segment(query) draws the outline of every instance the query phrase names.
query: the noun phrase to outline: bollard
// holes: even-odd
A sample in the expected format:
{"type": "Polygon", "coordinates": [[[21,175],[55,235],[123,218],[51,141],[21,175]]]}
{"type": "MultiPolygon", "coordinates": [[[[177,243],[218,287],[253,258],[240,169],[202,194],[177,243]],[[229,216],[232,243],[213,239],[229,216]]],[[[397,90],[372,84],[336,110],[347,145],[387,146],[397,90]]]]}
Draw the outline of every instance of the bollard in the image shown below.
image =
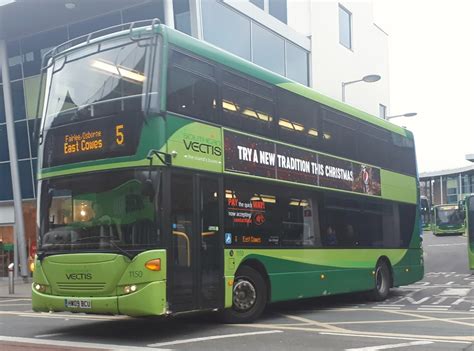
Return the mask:
{"type": "Polygon", "coordinates": [[[10,263],[8,266],[8,271],[9,289],[9,293],[10,295],[14,294],[14,263],[10,263]]]}

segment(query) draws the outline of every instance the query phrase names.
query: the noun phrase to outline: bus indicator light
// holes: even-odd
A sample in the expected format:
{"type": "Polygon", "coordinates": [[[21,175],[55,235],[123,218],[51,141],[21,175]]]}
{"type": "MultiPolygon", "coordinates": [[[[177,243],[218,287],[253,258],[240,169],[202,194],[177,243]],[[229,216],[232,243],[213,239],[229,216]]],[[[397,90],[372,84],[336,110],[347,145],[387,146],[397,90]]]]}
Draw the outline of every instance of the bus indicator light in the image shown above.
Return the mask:
{"type": "Polygon", "coordinates": [[[149,261],[145,263],[145,267],[150,270],[153,271],[160,271],[161,269],[161,259],[157,258],[159,259],[155,259],[149,260],[149,261]]]}

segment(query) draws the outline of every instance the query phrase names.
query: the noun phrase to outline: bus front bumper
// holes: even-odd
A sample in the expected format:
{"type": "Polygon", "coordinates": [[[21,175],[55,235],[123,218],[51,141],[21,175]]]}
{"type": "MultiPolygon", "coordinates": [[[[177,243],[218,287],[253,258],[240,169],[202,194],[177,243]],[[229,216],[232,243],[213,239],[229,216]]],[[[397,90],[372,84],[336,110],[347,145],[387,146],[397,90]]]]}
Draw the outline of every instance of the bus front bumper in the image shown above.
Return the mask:
{"type": "Polygon", "coordinates": [[[125,315],[137,317],[142,316],[154,316],[166,314],[166,281],[159,281],[147,284],[135,292],[126,295],[99,297],[94,297],[60,296],[47,294],[39,292],[32,285],[32,309],[37,312],[70,312],[96,314],[125,315]],[[82,304],[84,307],[69,307],[77,301],[76,305],[82,304]]]}

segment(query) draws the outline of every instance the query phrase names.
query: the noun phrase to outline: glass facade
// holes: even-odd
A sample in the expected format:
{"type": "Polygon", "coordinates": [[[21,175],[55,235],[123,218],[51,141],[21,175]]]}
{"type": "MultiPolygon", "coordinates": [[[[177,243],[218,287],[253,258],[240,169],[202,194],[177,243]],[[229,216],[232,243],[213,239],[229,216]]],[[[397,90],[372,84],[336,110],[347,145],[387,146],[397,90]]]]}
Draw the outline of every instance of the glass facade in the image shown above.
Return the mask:
{"type": "Polygon", "coordinates": [[[251,20],[247,17],[242,15],[230,8],[222,4],[215,1],[202,1],[203,37],[207,41],[230,52],[247,60],[251,60],[251,48],[250,44],[251,28],[250,30],[251,20]]]}
{"type": "Polygon", "coordinates": [[[458,199],[458,184],[457,177],[448,177],[446,183],[446,185],[447,203],[456,203],[458,199]]]}
{"type": "Polygon", "coordinates": [[[437,205],[446,203],[455,204],[459,201],[464,199],[466,195],[474,193],[474,169],[463,171],[463,172],[440,176],[420,176],[420,194],[428,197],[433,205],[437,205]]]}
{"type": "MultiPolygon", "coordinates": [[[[308,86],[308,51],[297,45],[246,16],[219,1],[210,0],[202,2],[203,39],[213,44],[261,66],[308,86]]],[[[286,1],[271,1],[269,3],[269,14],[286,23],[286,1]]],[[[260,1],[251,1],[255,5],[260,7],[260,1]]]]}
{"type": "Polygon", "coordinates": [[[265,28],[255,23],[252,28],[252,38],[253,62],[278,74],[285,75],[285,66],[284,47],[285,43],[283,39],[279,36],[265,28]]]}

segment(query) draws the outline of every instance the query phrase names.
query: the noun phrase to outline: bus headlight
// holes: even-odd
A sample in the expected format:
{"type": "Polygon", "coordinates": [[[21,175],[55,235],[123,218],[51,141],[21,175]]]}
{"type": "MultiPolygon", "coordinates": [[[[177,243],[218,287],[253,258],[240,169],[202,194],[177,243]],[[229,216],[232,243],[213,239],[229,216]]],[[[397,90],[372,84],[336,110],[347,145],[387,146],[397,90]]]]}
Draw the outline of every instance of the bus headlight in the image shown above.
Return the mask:
{"type": "Polygon", "coordinates": [[[133,292],[137,291],[137,286],[135,285],[128,285],[124,287],[123,290],[125,294],[133,293],[133,292]]]}
{"type": "Polygon", "coordinates": [[[34,283],[33,285],[35,290],[42,293],[46,292],[47,288],[47,287],[48,286],[37,283],[34,283]]]}

